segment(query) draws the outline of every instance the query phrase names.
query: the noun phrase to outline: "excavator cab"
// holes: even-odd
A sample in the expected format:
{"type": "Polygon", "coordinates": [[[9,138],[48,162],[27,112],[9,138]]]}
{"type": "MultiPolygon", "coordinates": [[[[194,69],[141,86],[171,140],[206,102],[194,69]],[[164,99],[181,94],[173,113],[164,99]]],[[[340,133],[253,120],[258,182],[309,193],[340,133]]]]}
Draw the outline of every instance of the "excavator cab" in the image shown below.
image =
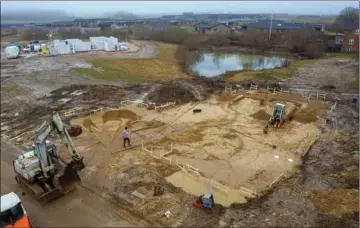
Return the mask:
{"type": "Polygon", "coordinates": [[[269,120],[269,125],[273,126],[277,128],[279,128],[284,121],[285,115],[285,104],[277,103],[273,106],[273,110],[272,115],[269,120]]]}

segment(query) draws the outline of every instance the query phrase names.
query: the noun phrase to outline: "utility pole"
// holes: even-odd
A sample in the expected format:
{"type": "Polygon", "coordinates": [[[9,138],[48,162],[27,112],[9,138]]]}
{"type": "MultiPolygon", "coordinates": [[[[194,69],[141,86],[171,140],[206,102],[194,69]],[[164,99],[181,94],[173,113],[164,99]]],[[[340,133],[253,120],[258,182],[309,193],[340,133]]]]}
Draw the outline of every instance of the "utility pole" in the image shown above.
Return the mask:
{"type": "Polygon", "coordinates": [[[33,42],[35,39],[35,33],[33,33],[33,42]]]}
{"type": "Polygon", "coordinates": [[[269,31],[269,40],[271,40],[271,35],[272,27],[273,15],[273,11],[271,14],[270,26],[269,31]]]}

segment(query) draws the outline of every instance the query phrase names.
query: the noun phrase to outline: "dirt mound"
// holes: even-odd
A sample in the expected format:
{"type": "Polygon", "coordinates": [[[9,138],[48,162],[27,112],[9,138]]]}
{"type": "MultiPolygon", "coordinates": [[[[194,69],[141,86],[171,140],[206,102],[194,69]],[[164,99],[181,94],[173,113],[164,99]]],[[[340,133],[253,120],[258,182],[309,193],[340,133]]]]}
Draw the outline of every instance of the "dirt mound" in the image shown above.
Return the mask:
{"type": "Polygon", "coordinates": [[[225,86],[225,82],[221,80],[216,80],[197,78],[193,78],[191,79],[177,79],[163,84],[156,89],[147,96],[147,99],[152,102],[159,103],[163,103],[175,101],[179,104],[187,103],[193,101],[203,100],[207,98],[213,94],[220,94],[223,90],[225,86]]]}
{"type": "Polygon", "coordinates": [[[100,101],[107,100],[121,100],[121,98],[125,96],[125,93],[123,89],[117,86],[109,85],[83,85],[79,84],[81,85],[73,85],[67,86],[54,90],[50,93],[52,99],[56,100],[64,98],[68,98],[70,95],[72,99],[87,101],[96,100],[100,101]],[[71,95],[74,92],[79,92],[77,91],[81,92],[78,95],[74,96],[71,95]]]}
{"type": "Polygon", "coordinates": [[[302,109],[298,109],[298,110],[294,115],[293,120],[303,123],[309,123],[317,121],[320,113],[320,110],[324,107],[322,106],[324,105],[317,101],[310,101],[306,107],[302,109]]]}
{"type": "Polygon", "coordinates": [[[192,91],[191,92],[188,88],[178,87],[180,86],[170,82],[165,84],[161,86],[157,89],[149,94],[147,97],[148,100],[157,104],[162,104],[168,102],[174,102],[174,101],[178,104],[189,103],[187,102],[197,101],[192,91]]]}
{"type": "Polygon", "coordinates": [[[263,110],[259,110],[259,111],[253,114],[252,117],[259,120],[269,120],[270,116],[270,115],[263,110]]]}
{"type": "Polygon", "coordinates": [[[310,196],[311,199],[315,206],[315,210],[324,214],[331,215],[331,216],[340,217],[347,213],[356,212],[359,210],[358,201],[354,200],[359,195],[358,189],[333,189],[335,190],[323,191],[313,191],[310,196]]]}

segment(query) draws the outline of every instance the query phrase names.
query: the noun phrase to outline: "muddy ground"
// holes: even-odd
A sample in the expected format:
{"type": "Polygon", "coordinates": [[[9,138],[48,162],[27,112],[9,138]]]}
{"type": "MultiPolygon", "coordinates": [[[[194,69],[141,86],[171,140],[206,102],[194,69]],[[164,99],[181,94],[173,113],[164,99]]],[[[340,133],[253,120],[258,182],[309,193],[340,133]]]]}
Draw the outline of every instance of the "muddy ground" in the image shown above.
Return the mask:
{"type": "MultiPolygon", "coordinates": [[[[330,112],[333,102],[327,103],[318,121],[323,133],[303,159],[303,164],[298,167],[294,176],[279,183],[263,197],[254,199],[245,204],[234,204],[228,208],[218,206],[212,211],[196,209],[192,206],[192,201],[195,197],[164,182],[163,177],[177,171],[164,164],[160,173],[151,168],[153,164],[145,164],[136,169],[130,166],[123,166],[124,180],[133,174],[149,178],[152,188],[146,190],[150,192],[158,185],[165,186],[165,193],[158,197],[164,204],[152,206],[162,210],[166,208],[166,203],[186,212],[172,215],[172,224],[164,218],[159,221],[152,221],[157,216],[147,218],[153,225],[195,226],[208,227],[221,226],[244,227],[282,226],[313,227],[359,227],[358,198],[358,165],[359,147],[358,143],[359,121],[359,113],[358,106],[353,106],[348,100],[344,103],[339,102],[334,110],[330,112]]],[[[8,67],[2,67],[2,78],[10,88],[6,91],[2,90],[1,133],[13,137],[36,127],[54,110],[58,111],[80,106],[86,109],[102,107],[117,107],[122,100],[142,100],[160,104],[170,101],[175,101],[179,104],[206,99],[209,95],[222,93],[226,84],[222,81],[213,81],[201,79],[181,79],[166,83],[145,84],[125,87],[119,82],[104,82],[86,79],[71,74],[69,70],[74,63],[85,64],[80,60],[69,57],[64,64],[59,59],[52,63],[54,67],[58,66],[55,71],[31,67],[26,69],[7,62],[8,67]],[[30,79],[28,75],[34,75],[36,79],[30,79]],[[25,71],[27,76],[17,73],[25,71]]],[[[318,89],[335,93],[341,98],[341,92],[351,92],[349,85],[357,71],[358,65],[351,60],[339,60],[335,65],[334,60],[319,60],[320,68],[315,64],[296,71],[295,77],[286,85],[277,84],[273,86],[296,87],[311,89],[318,89]],[[346,75],[352,76],[343,81],[346,75]],[[329,90],[329,85],[336,87],[329,90]],[[333,69],[338,68],[341,72],[333,69]]],[[[137,183],[132,186],[124,186],[115,181],[114,186],[117,192],[129,193],[138,188],[137,183]]],[[[112,199],[125,207],[130,203],[117,195],[112,199]]],[[[156,50],[149,48],[140,53],[150,54],[156,50]]],[[[146,207],[134,212],[140,214],[146,212],[146,207]]],[[[104,189],[92,189],[101,193],[104,189]]],[[[249,87],[251,82],[242,84],[249,87]]],[[[259,118],[264,118],[259,112],[259,118]]],[[[136,54],[132,54],[136,59],[136,54]]]]}
{"type": "Polygon", "coordinates": [[[350,85],[355,81],[358,80],[359,72],[359,60],[350,58],[332,58],[328,59],[322,59],[315,62],[302,67],[296,71],[294,75],[287,83],[292,87],[311,89],[318,89],[326,91],[341,92],[357,92],[359,89],[350,85]]]}
{"type": "MultiPolygon", "coordinates": [[[[353,227],[358,226],[358,217],[357,203],[357,198],[351,198],[357,195],[358,177],[358,107],[339,104],[332,113],[324,112],[319,121],[322,125],[326,118],[337,117],[336,130],[332,122],[323,127],[323,133],[319,140],[312,148],[304,159],[304,164],[298,168],[294,176],[287,180],[282,181],[273,190],[263,197],[251,201],[243,205],[234,205],[229,208],[217,207],[211,214],[207,211],[193,208],[191,202],[195,197],[173,188],[160,177],[171,173],[165,172],[160,175],[153,172],[155,180],[151,186],[154,187],[157,183],[169,189],[175,189],[165,194],[166,202],[179,203],[186,209],[185,218],[177,218],[182,222],[176,225],[189,226],[249,226],[253,227],[260,226],[292,226],[353,227]],[[182,195],[180,202],[169,201],[174,193],[182,195]],[[344,204],[339,210],[334,212],[334,205],[329,202],[335,201],[344,204]]],[[[141,97],[140,91],[149,91],[149,96],[143,98],[155,102],[174,101],[181,100],[184,94],[189,94],[189,101],[197,101],[193,91],[187,91],[183,88],[176,87],[171,83],[152,86],[147,85],[131,87],[129,90],[105,85],[94,88],[87,86],[72,86],[53,91],[50,96],[42,99],[54,107],[46,109],[39,107],[25,113],[21,113],[14,119],[14,111],[8,119],[4,115],[2,122],[12,119],[17,124],[9,124],[14,129],[21,130],[36,127],[51,109],[59,110],[79,106],[95,107],[118,104],[120,100],[141,97]],[[57,102],[75,91],[87,91],[90,87],[92,92],[75,95],[68,103],[60,105],[57,102]],[[181,92],[174,91],[163,94],[167,87],[176,88],[181,92]]],[[[137,170],[131,171],[130,167],[123,173],[136,172],[150,174],[149,165],[142,171],[137,170]]],[[[122,186],[118,191],[130,192],[137,189],[133,187],[122,186]]],[[[196,81],[188,81],[194,88],[202,88],[203,84],[195,85],[196,81]]],[[[130,203],[114,196],[117,201],[125,205],[130,203]]],[[[204,90],[199,97],[206,97],[211,93],[204,90]]],[[[171,225],[164,220],[159,222],[164,225],[171,225]]],[[[215,85],[212,90],[220,92],[215,85]]],[[[170,167],[166,166],[165,170],[170,171],[170,167]]],[[[173,84],[180,85],[177,80],[173,84]]],[[[325,108],[330,109],[331,103],[325,108]]],[[[154,207],[160,209],[161,205],[154,207]]],[[[99,193],[104,190],[98,189],[99,193]]]]}

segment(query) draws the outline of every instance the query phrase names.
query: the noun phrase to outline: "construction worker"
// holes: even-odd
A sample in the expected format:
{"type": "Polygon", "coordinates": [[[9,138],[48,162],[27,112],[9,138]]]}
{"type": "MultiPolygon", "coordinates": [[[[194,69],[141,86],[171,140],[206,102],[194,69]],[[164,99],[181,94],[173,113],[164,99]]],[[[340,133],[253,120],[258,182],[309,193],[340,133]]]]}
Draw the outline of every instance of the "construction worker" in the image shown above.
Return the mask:
{"type": "Polygon", "coordinates": [[[123,145],[125,149],[126,147],[126,142],[128,142],[128,146],[131,146],[130,141],[129,135],[129,131],[128,130],[126,126],[123,132],[123,140],[124,144],[123,145]]]}

